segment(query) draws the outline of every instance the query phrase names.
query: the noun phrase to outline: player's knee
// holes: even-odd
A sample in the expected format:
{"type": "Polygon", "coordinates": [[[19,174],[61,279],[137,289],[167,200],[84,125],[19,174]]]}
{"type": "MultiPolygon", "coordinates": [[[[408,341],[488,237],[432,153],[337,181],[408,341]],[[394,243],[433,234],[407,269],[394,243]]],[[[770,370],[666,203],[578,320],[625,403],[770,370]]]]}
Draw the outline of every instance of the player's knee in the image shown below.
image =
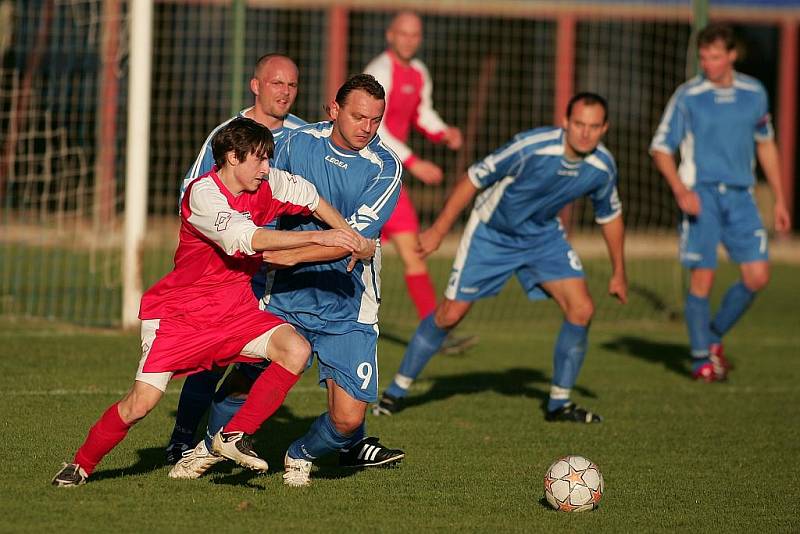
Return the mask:
{"type": "Polygon", "coordinates": [[[332,423],[339,434],[346,436],[351,435],[359,429],[363,422],[364,418],[363,414],[355,412],[348,412],[350,413],[332,414],[330,415],[332,423]]]}
{"type": "Polygon", "coordinates": [[[747,289],[753,292],[757,292],[765,288],[769,282],[770,278],[769,268],[764,268],[747,274],[743,278],[743,283],[747,289]]]}
{"type": "Polygon", "coordinates": [[[129,424],[134,424],[144,418],[154,408],[157,403],[151,399],[143,396],[133,394],[128,396],[119,403],[118,407],[120,416],[122,420],[129,424]]]}
{"type": "Polygon", "coordinates": [[[306,367],[311,354],[311,348],[310,344],[306,339],[299,335],[294,335],[287,344],[285,351],[284,358],[282,363],[285,368],[295,374],[301,374],[306,367]]]}
{"type": "Polygon", "coordinates": [[[585,326],[589,324],[594,314],[595,309],[592,300],[587,298],[571,305],[567,310],[566,317],[569,322],[582,326],[585,326]]]}
{"type": "Polygon", "coordinates": [[[456,326],[463,318],[466,312],[453,306],[448,306],[446,302],[436,310],[434,319],[435,323],[439,328],[450,329],[456,326]]]}

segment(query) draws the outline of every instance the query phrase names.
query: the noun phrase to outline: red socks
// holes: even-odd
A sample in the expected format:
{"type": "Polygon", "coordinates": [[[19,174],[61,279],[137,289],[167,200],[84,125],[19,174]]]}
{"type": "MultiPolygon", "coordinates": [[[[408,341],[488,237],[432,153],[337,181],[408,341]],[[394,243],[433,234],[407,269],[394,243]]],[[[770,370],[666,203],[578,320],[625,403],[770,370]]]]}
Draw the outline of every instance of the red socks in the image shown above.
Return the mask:
{"type": "Polygon", "coordinates": [[[299,379],[301,375],[295,375],[273,361],[255,382],[252,387],[247,399],[236,414],[223,429],[223,432],[241,431],[247,434],[254,434],[265,420],[272,416],[277,409],[281,406],[289,391],[299,379]]]}
{"type": "Polygon", "coordinates": [[[123,421],[119,414],[117,402],[105,411],[98,421],[91,428],[84,443],[78,450],[73,461],[81,466],[90,475],[101,459],[125,438],[131,426],[123,421]]]}
{"type": "Polygon", "coordinates": [[[432,313],[436,307],[436,296],[434,287],[428,272],[423,273],[405,275],[405,280],[408,292],[417,310],[419,319],[423,319],[432,313]]]}

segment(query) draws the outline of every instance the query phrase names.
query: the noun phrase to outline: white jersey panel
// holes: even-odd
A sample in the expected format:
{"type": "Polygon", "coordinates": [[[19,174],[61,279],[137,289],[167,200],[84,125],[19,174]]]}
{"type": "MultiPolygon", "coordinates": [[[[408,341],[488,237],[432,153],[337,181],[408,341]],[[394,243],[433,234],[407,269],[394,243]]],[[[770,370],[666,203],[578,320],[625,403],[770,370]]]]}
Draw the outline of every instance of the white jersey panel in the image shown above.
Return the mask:
{"type": "Polygon", "coordinates": [[[233,257],[237,252],[247,255],[255,254],[252,245],[252,238],[258,227],[250,220],[248,216],[231,208],[226,198],[210,176],[198,180],[191,189],[189,200],[189,206],[191,213],[187,219],[190,224],[206,237],[218,245],[227,254],[233,257]]]}

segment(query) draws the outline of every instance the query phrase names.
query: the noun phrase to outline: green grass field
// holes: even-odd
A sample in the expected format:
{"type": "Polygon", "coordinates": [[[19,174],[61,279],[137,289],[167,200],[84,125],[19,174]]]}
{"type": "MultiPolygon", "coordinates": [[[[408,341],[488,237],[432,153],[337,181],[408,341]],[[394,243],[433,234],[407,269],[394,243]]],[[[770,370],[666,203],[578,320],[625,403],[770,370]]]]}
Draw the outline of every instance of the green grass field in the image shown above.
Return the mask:
{"type": "MultiPolygon", "coordinates": [[[[492,313],[480,313],[462,327],[480,333],[481,344],[464,356],[435,358],[412,390],[408,409],[392,418],[368,417],[369,432],[391,446],[404,448],[408,457],[399,469],[353,472],[339,469],[332,457],[321,463],[311,488],[294,490],[280,484],[284,448],[324,409],[325,395],[315,384],[315,369],[300,382],[278,414],[259,432],[256,448],[273,466],[268,475],[255,476],[226,464],[196,482],[168,480],[162,452],[171,428],[180,382],[172,385],[162,404],[109,455],[86,486],[67,490],[50,487],[50,478],[73,453],[98,415],[127,389],[139,358],[137,334],[82,330],[51,323],[5,320],[0,327],[0,423],[4,436],[0,532],[187,532],[254,531],[351,532],[480,531],[513,532],[631,532],[664,531],[709,532],[797,532],[800,486],[796,461],[800,454],[800,326],[797,302],[800,289],[796,266],[776,266],[772,284],[727,341],[727,351],[736,367],[728,384],[695,384],[689,379],[684,329],[680,322],[609,320],[599,316],[593,325],[589,352],[574,398],[604,415],[606,422],[592,427],[544,423],[541,409],[551,374],[551,346],[560,321],[552,304],[531,305],[537,318],[492,319],[492,313]],[[542,476],[551,461],[572,452],[595,460],[605,476],[606,493],[599,510],[583,514],[556,513],[543,504],[542,476]]],[[[411,326],[407,321],[383,326],[381,385],[387,384],[400,360],[411,326]]],[[[733,279],[730,269],[722,271],[720,283],[733,279]]],[[[502,307],[508,293],[486,306],[502,307]]]]}

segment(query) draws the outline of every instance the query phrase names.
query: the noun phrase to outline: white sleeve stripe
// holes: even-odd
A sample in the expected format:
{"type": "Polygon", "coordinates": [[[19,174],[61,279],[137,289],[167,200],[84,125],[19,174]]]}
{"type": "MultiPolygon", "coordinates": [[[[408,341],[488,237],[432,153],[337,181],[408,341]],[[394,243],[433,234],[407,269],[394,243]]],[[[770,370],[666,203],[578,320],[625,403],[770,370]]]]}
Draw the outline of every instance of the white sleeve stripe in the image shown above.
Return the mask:
{"type": "Polygon", "coordinates": [[[393,192],[400,186],[401,182],[402,165],[397,162],[395,173],[391,179],[392,183],[376,201],[370,208],[377,212],[380,211],[392,196],[393,192]]]}
{"type": "MultiPolygon", "coordinates": [[[[661,120],[657,128],[656,133],[651,143],[651,150],[658,146],[667,146],[665,142],[670,130],[669,124],[676,107],[677,107],[677,98],[678,94],[677,92],[670,98],[661,120]]],[[[673,152],[671,149],[669,153],[673,152]]]]}
{"type": "Polygon", "coordinates": [[[480,181],[477,177],[473,175],[472,167],[470,167],[467,172],[468,178],[474,186],[478,189],[483,189],[484,186],[480,183],[480,181]]]}
{"type": "Polygon", "coordinates": [[[272,167],[269,171],[268,181],[271,189],[273,198],[283,203],[288,203],[300,206],[307,206],[312,212],[316,209],[319,203],[319,195],[315,186],[301,176],[292,174],[286,171],[272,167]]]}
{"type": "Polygon", "coordinates": [[[493,161],[499,162],[514,154],[528,145],[548,141],[552,141],[560,138],[563,131],[559,128],[552,131],[538,134],[519,140],[508,147],[502,152],[493,157],[493,161]]]}
{"type": "Polygon", "coordinates": [[[411,61],[421,74],[423,79],[423,84],[421,98],[417,110],[418,116],[417,123],[426,131],[433,134],[442,132],[447,129],[447,125],[441,118],[434,108],[432,98],[433,85],[431,78],[425,65],[418,60],[411,61]]]}

